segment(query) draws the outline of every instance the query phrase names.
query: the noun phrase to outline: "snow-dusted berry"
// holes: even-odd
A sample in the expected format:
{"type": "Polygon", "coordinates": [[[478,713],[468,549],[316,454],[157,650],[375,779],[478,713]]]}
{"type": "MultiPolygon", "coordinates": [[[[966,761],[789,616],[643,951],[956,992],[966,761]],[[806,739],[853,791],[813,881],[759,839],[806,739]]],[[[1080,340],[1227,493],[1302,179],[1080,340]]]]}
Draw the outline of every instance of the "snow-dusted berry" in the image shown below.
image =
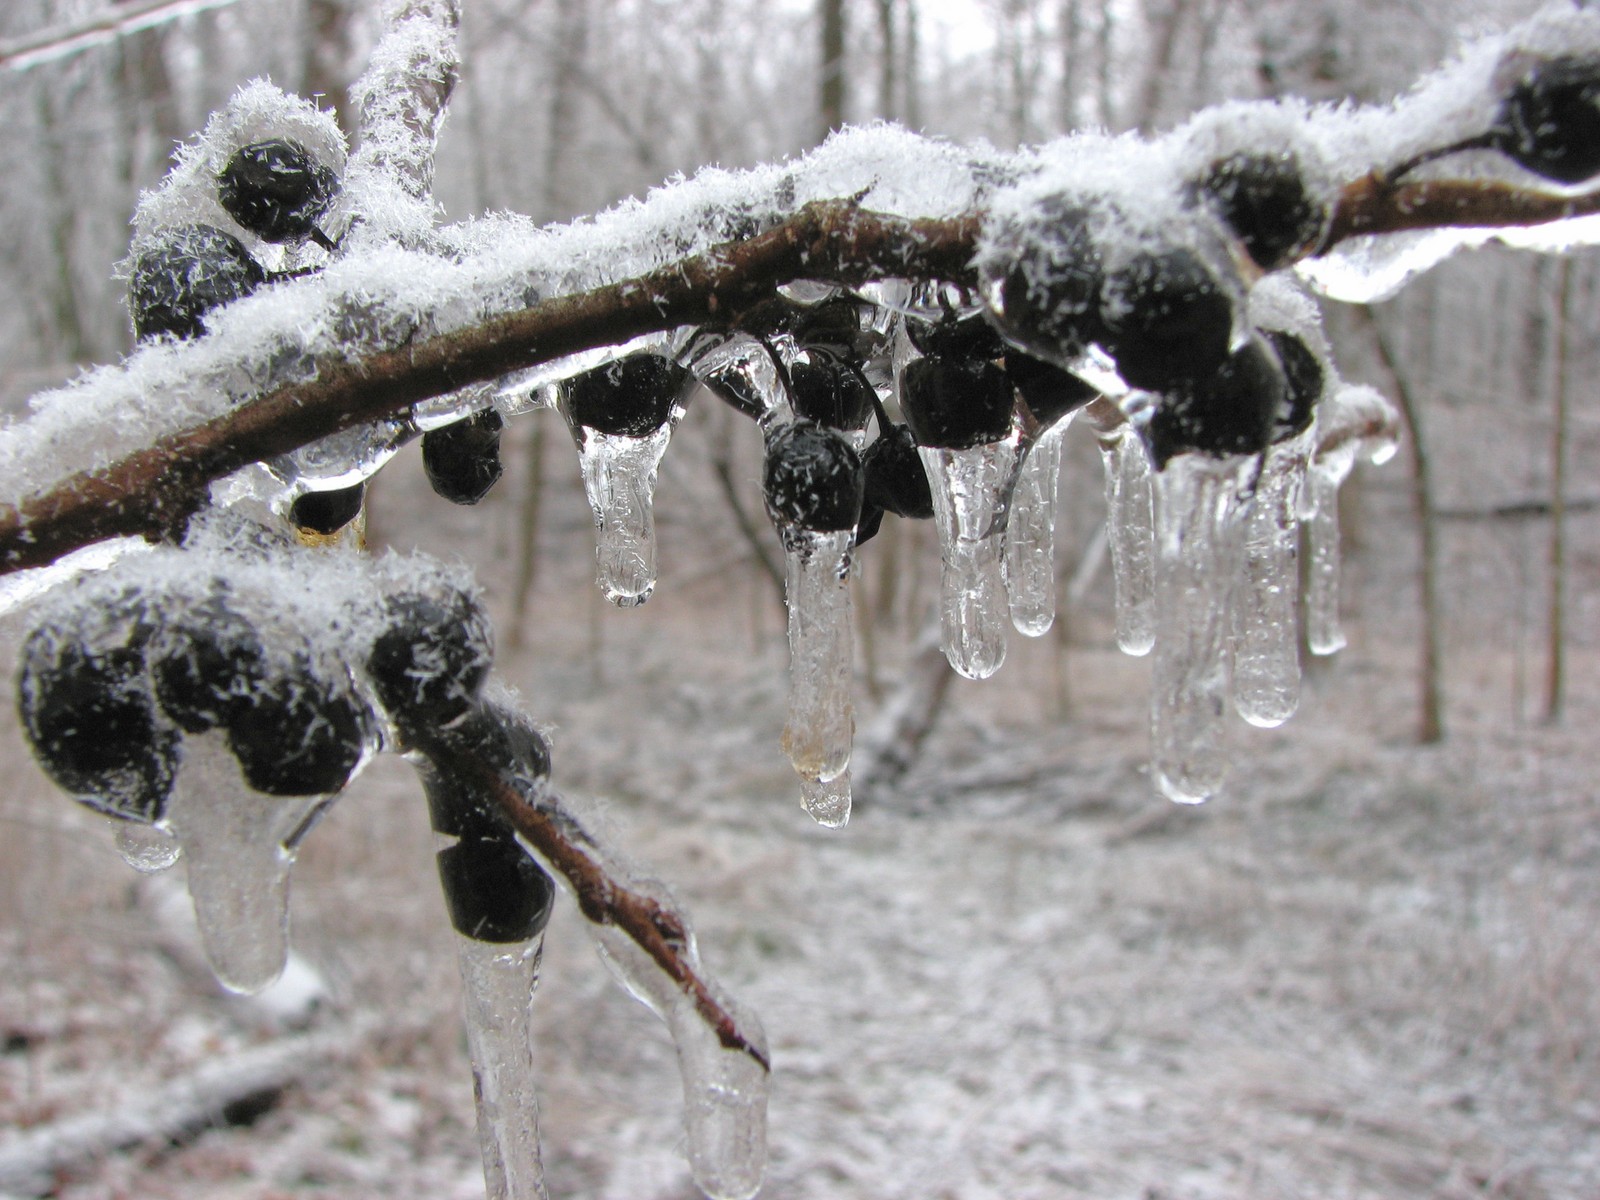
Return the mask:
{"type": "Polygon", "coordinates": [[[1269,444],[1276,417],[1287,405],[1287,380],[1274,350],[1264,339],[1256,336],[1230,355],[1218,369],[1205,379],[1164,394],[1145,432],[1153,460],[1160,469],[1175,455],[1194,452],[1217,456],[1257,454],[1269,444]]]}
{"type": "Polygon", "coordinates": [[[1326,205],[1315,198],[1307,184],[1304,171],[1296,156],[1288,152],[1269,153],[1241,152],[1215,161],[1191,187],[1241,243],[1255,264],[1265,271],[1278,270],[1315,246],[1325,231],[1329,215],[1326,205]]]}
{"type": "Polygon", "coordinates": [[[860,456],[841,434],[808,421],[798,421],[777,431],[768,441],[762,485],[767,508],[775,523],[792,528],[821,532],[848,530],[856,525],[862,506],[864,475],[860,456]]]}
{"type": "Polygon", "coordinates": [[[644,437],[668,423],[688,373],[669,359],[653,354],[637,354],[612,362],[576,377],[567,383],[566,402],[572,420],[578,425],[616,436],[644,437]]]}
{"type": "Polygon", "coordinates": [[[137,339],[142,340],[165,334],[181,338],[199,337],[206,331],[202,319],[206,313],[246,296],[265,282],[265,273],[239,239],[212,226],[200,224],[175,229],[161,242],[136,250],[132,269],[129,301],[137,339]]]}
{"type": "Polygon", "coordinates": [[[162,711],[186,732],[197,734],[244,717],[250,710],[253,696],[266,676],[266,650],[253,623],[236,608],[220,590],[169,622],[156,640],[151,657],[151,674],[155,697],[162,711]]]}
{"type": "MultiPolygon", "coordinates": [[[[1038,357],[1064,364],[1082,354],[1093,343],[1104,343],[1106,333],[1102,317],[1102,289],[1106,278],[1102,251],[1091,230],[1091,208],[1087,201],[1056,195],[1040,202],[1038,218],[1050,231],[1050,241],[1043,254],[1013,261],[999,279],[992,305],[994,318],[1006,339],[1038,357]]],[[[1017,240],[1020,248],[1028,243],[1022,238],[1007,239],[1003,231],[998,243],[1017,240]]]]}
{"type": "Polygon", "coordinates": [[[218,176],[218,200],[225,211],[245,229],[272,243],[301,242],[317,233],[317,223],[328,213],[339,191],[339,180],[333,171],[315,159],[305,147],[290,140],[274,139],[249,144],[234,152],[218,176]]]}
{"type": "Polygon", "coordinates": [[[310,796],[340,792],[365,755],[368,736],[368,716],[351,689],[312,669],[308,663],[298,663],[294,669],[277,672],[260,683],[245,707],[228,721],[228,743],[248,784],[256,791],[277,796],[310,796]]]}
{"type": "Polygon", "coordinates": [[[406,738],[414,739],[419,732],[455,721],[474,707],[493,660],[492,630],[485,612],[473,597],[458,589],[446,589],[404,592],[385,599],[383,613],[385,628],[375,641],[366,667],[379,700],[406,738]]]}
{"type": "Polygon", "coordinates": [[[921,446],[960,449],[1000,440],[1009,432],[1015,400],[1012,385],[1000,367],[987,360],[929,356],[907,363],[901,377],[900,403],[916,441],[921,446]]]}
{"type": "Polygon", "coordinates": [[[1496,148],[1529,171],[1567,185],[1579,184],[1600,174],[1600,61],[1593,57],[1567,56],[1515,65],[1521,67],[1499,107],[1490,136],[1496,148]]]}
{"type": "Polygon", "coordinates": [[[1132,387],[1161,391],[1208,378],[1228,360],[1234,315],[1233,297],[1201,255],[1186,246],[1139,252],[1105,281],[1106,347],[1116,362],[1120,376],[1132,387]]]}

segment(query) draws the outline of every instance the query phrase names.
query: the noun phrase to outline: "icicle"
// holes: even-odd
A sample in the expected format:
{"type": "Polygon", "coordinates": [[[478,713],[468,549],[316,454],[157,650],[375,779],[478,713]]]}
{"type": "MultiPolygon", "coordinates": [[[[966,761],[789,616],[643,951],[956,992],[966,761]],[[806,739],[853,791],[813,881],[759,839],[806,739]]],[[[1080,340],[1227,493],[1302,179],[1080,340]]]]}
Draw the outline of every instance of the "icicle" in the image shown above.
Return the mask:
{"type": "Polygon", "coordinates": [[[1327,464],[1319,462],[1312,467],[1308,477],[1309,503],[1312,509],[1306,527],[1308,566],[1306,605],[1306,626],[1307,644],[1312,653],[1323,656],[1336,653],[1348,643],[1339,619],[1340,580],[1340,535],[1338,513],[1338,492],[1341,476],[1327,464]]]}
{"type": "Polygon", "coordinates": [[[1058,486],[1063,442],[1073,414],[1069,414],[1042,432],[1026,453],[1019,468],[1008,519],[1005,546],[1005,578],[1013,627],[1026,636],[1037,637],[1048,631],[1055,619],[1055,532],[1058,486]]]}
{"type": "Polygon", "coordinates": [[[129,866],[143,873],[155,873],[168,869],[178,861],[181,853],[180,844],[170,832],[160,826],[131,821],[120,821],[116,827],[116,846],[119,854],[129,866]]]}
{"type": "Polygon", "coordinates": [[[329,801],[323,796],[284,798],[254,792],[245,781],[222,733],[211,733],[186,738],[183,764],[164,822],[181,848],[188,867],[188,885],[205,951],[220,983],[236,992],[255,993],[272,983],[281,973],[287,956],[289,879],[297,845],[329,801]]]}
{"type": "Polygon", "coordinates": [[[1237,571],[1241,529],[1241,498],[1256,460],[1252,457],[1188,454],[1173,459],[1156,479],[1156,636],[1152,691],[1153,770],[1161,790],[1174,801],[1197,804],[1217,792],[1229,766],[1221,743],[1226,703],[1229,638],[1229,600],[1237,571]]]}
{"type": "Polygon", "coordinates": [[[495,943],[457,936],[458,958],[463,983],[466,1033],[473,1070],[479,1142],[484,1168],[487,1200],[545,1200],[537,1107],[528,1013],[538,980],[543,934],[521,943],[495,943]]]}
{"type": "Polygon", "coordinates": [[[806,812],[819,824],[828,828],[842,828],[848,823],[852,805],[851,778],[847,768],[832,780],[825,781],[803,777],[801,781],[801,803],[806,812]]]}
{"type": "Polygon", "coordinates": [[[942,552],[941,591],[942,648],[954,670],[968,678],[985,679],[1000,668],[1006,653],[1007,608],[1002,573],[1003,543],[1006,525],[1006,493],[1014,474],[1019,442],[1015,433],[1006,440],[959,449],[920,446],[919,451],[931,485],[942,552]]]}
{"type": "MultiPolygon", "coordinates": [[[[680,990],[626,934],[612,925],[590,925],[603,960],[628,991],[667,1022],[675,1044],[685,1095],[685,1119],[690,1166],[696,1183],[711,1200],[747,1200],[759,1190],[766,1163],[766,1127],[769,1074],[763,1064],[745,1050],[723,1046],[715,1029],[704,1021],[691,996],[680,990]]],[[[719,995],[719,1002],[765,1058],[765,1037],[755,1016],[719,995]]],[[[698,958],[691,934],[680,952],[687,964],[699,974],[698,958]]]]}
{"type": "Polygon", "coordinates": [[[664,425],[643,438],[608,434],[585,428],[580,453],[581,471],[596,527],[597,580],[608,600],[620,607],[632,607],[644,603],[652,593],[656,577],[656,548],[652,501],[658,471],[671,435],[671,425],[664,425]]]}
{"type": "Polygon", "coordinates": [[[1254,726],[1272,728],[1288,720],[1298,706],[1300,683],[1299,642],[1299,533],[1297,515],[1309,449],[1309,437],[1302,436],[1270,448],[1244,524],[1243,573],[1233,601],[1232,701],[1238,714],[1254,726]]]}
{"type": "Polygon", "coordinates": [[[787,558],[786,585],[791,656],[788,718],[781,743],[797,774],[823,783],[837,778],[849,765],[854,724],[851,688],[853,640],[851,594],[849,584],[853,530],[825,532],[786,529],[783,538],[787,558]]]}
{"type": "Polygon", "coordinates": [[[1122,651],[1134,657],[1148,654],[1155,642],[1155,577],[1151,466],[1143,442],[1127,425],[1099,438],[1106,479],[1107,529],[1113,572],[1116,639],[1122,651]]]}

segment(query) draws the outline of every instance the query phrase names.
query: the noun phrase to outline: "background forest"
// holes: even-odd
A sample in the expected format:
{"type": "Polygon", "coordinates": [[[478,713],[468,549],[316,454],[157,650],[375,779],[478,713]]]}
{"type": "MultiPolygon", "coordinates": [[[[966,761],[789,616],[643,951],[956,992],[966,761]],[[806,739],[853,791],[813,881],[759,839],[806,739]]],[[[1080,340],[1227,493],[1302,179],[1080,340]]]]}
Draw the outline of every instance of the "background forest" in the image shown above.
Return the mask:
{"type": "MultiPolygon", "coordinates": [[[[1158,799],[1145,772],[1147,665],[1113,649],[1099,468],[1089,437],[1070,439],[1059,532],[1063,617],[986,684],[953,681],[915,764],[858,788],[857,816],[843,833],[811,827],[779,748],[787,658],[775,539],[759,513],[759,439],[725,408],[697,401],[674,440],[660,486],[661,585],[643,610],[612,610],[594,590],[590,517],[564,430],[534,414],[507,430],[508,475],[480,507],[455,510],[429,494],[412,447],[374,481],[368,540],[470,562],[498,627],[501,673],[554,730],[557,779],[621,845],[661,872],[697,916],[705,959],[765,1018],[775,1058],[769,1197],[1578,1197],[1600,1193],[1600,856],[1592,729],[1600,713],[1600,488],[1585,467],[1600,455],[1598,263],[1489,248],[1448,262],[1373,309],[1328,306],[1337,362],[1405,408],[1413,435],[1393,464],[1359,472],[1344,492],[1346,651],[1310,670],[1301,716],[1277,732],[1235,729],[1238,768],[1226,794],[1195,812],[1158,799]]],[[[564,221],[712,162],[735,168],[803,151],[840,124],[882,120],[1009,148],[1089,125],[1157,130],[1229,96],[1385,100],[1475,31],[1502,28],[1538,7],[1532,2],[1125,0],[467,0],[462,79],[443,138],[435,190],[449,219],[501,208],[564,221]]],[[[0,1131],[130,1103],[208,1060],[308,1025],[335,1049],[315,1072],[228,1127],[79,1164],[52,1185],[61,1198],[482,1195],[448,929],[433,890],[430,835],[409,767],[377,761],[303,852],[293,919],[316,1003],[269,1007],[223,998],[206,983],[169,892],[124,870],[100,821],[73,808],[32,765],[7,704],[0,720],[0,1131]]],[[[117,263],[137,196],[165,173],[169,151],[247,79],[265,76],[340,111],[377,28],[368,0],[197,1],[180,17],[43,63],[14,55],[27,38],[130,6],[96,0],[11,0],[0,22],[0,410],[20,416],[30,395],[132,345],[117,263]]],[[[570,910],[557,906],[538,1003],[547,1170],[552,1196],[675,1200],[695,1194],[677,1148],[679,1093],[665,1036],[605,978],[570,910]]],[[[929,529],[891,521],[858,578],[858,719],[863,729],[928,678],[918,647],[936,591],[937,549],[929,529]]],[[[0,623],[8,678],[20,624],[0,623]]]]}

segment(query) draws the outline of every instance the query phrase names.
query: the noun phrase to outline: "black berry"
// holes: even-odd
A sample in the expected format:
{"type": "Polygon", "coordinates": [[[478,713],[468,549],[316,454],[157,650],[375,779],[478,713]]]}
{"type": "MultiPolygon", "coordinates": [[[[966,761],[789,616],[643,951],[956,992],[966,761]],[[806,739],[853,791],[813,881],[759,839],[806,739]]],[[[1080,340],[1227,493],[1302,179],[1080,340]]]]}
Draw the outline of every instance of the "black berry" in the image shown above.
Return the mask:
{"type": "Polygon", "coordinates": [[[1325,383],[1325,372],[1322,363],[1304,339],[1288,331],[1272,330],[1264,334],[1276,353],[1286,379],[1285,404],[1276,415],[1272,437],[1274,443],[1293,437],[1308,428],[1314,416],[1315,406],[1321,399],[1325,383]]]}
{"type": "Polygon", "coordinates": [[[610,363],[575,377],[567,383],[566,401],[572,420],[577,424],[608,435],[638,437],[647,436],[668,422],[686,377],[684,369],[660,355],[637,354],[610,363]]]}
{"type": "Polygon", "coordinates": [[[335,173],[316,160],[303,146],[291,141],[275,139],[245,145],[234,153],[218,177],[218,200],[224,209],[245,229],[271,243],[301,242],[314,234],[318,222],[328,213],[340,187],[335,173]]]}
{"type": "Polygon", "coordinates": [[[777,431],[767,442],[763,486],[767,509],[774,522],[782,526],[820,532],[847,530],[855,526],[862,508],[864,473],[860,456],[841,434],[810,422],[798,421],[777,431]]]}
{"type": "Polygon", "coordinates": [[[1013,387],[1003,371],[991,361],[955,359],[932,355],[907,363],[901,377],[900,405],[919,446],[961,449],[1004,439],[1010,428],[1014,403],[1013,387]]]}
{"type": "Polygon", "coordinates": [[[508,832],[491,840],[464,839],[436,854],[442,888],[453,927],[463,936],[485,943],[522,943],[535,937],[546,928],[554,899],[554,882],[508,832]]]}
{"type": "Polygon", "coordinates": [[[837,296],[818,304],[800,308],[787,321],[788,330],[799,345],[809,351],[818,352],[843,360],[858,358],[863,338],[859,306],[855,301],[842,296],[837,296]]]}
{"type": "Polygon", "coordinates": [[[238,239],[209,225],[193,225],[172,231],[163,244],[138,251],[133,264],[129,300],[137,339],[143,340],[163,334],[182,338],[200,337],[204,332],[203,315],[249,294],[266,281],[264,271],[238,239]]]}
{"type": "Polygon", "coordinates": [[[932,519],[934,511],[930,485],[914,439],[907,425],[892,425],[866,449],[863,459],[865,474],[865,506],[893,513],[911,519],[932,519]]]}
{"type": "Polygon", "coordinates": [[[368,717],[350,690],[322,677],[303,663],[291,672],[280,673],[258,685],[248,704],[228,721],[228,742],[249,785],[258,792],[280,796],[309,796],[340,792],[365,753],[368,717]]]}
{"type": "Polygon", "coordinates": [[[1590,57],[1567,56],[1534,63],[1519,74],[1501,103],[1491,129],[1491,139],[1496,148],[1529,171],[1566,185],[1579,184],[1600,174],[1600,60],[1590,57]]]}
{"type": "Polygon", "coordinates": [[[365,496],[365,482],[343,488],[303,493],[294,500],[290,509],[290,518],[297,528],[324,536],[333,534],[357,517],[365,496]]]}
{"type": "Polygon", "coordinates": [[[908,318],[905,324],[907,333],[914,346],[925,355],[937,355],[955,358],[995,360],[1007,353],[1005,344],[993,326],[979,314],[958,319],[952,312],[937,322],[908,318]]]}
{"type": "Polygon", "coordinates": [[[209,596],[165,628],[152,655],[151,672],[155,697],[162,711],[188,733],[201,733],[243,716],[251,707],[252,697],[266,676],[266,653],[254,625],[220,593],[209,596]]]}
{"type": "Polygon", "coordinates": [[[797,416],[834,429],[860,430],[866,427],[872,415],[874,396],[873,391],[859,373],[842,362],[823,359],[812,363],[796,363],[790,367],[793,406],[797,416]]]}
{"type": "Polygon", "coordinates": [[[1309,193],[1300,163],[1292,153],[1244,153],[1229,156],[1212,164],[1190,189],[1205,201],[1241,243],[1257,266],[1268,271],[1279,269],[1319,242],[1328,218],[1327,209],[1309,193]]]}
{"type": "Polygon", "coordinates": [[[180,754],[177,731],[159,721],[144,670],[150,627],[116,603],[79,612],[63,624],[50,623],[34,631],[25,644],[19,682],[19,706],[23,725],[39,763],[58,784],[95,809],[128,819],[151,822],[161,818],[174,782],[180,754]]]}
{"type": "Polygon", "coordinates": [[[463,716],[474,706],[492,662],[492,634],[487,615],[471,596],[454,588],[431,593],[409,591],[387,598],[384,607],[385,630],[376,638],[367,666],[377,697],[408,741],[419,731],[442,726],[463,716]]]}
{"type": "Polygon", "coordinates": [[[1090,344],[1106,340],[1102,314],[1102,290],[1105,280],[1102,254],[1090,230],[1090,208],[1063,196],[1044,201],[1040,211],[1052,234],[1046,253],[1029,262],[1015,261],[1000,282],[997,321],[1008,340],[1026,348],[1032,355],[1064,363],[1082,354],[1090,344]]]}
{"type": "Polygon", "coordinates": [[[1097,395],[1096,389],[1075,374],[1018,350],[1010,349],[1005,354],[1003,369],[1036,422],[1042,427],[1048,427],[1089,402],[1097,395]]]}
{"type": "Polygon", "coordinates": [[[1269,442],[1277,415],[1287,406],[1287,381],[1275,353],[1265,340],[1255,337],[1228,358],[1210,377],[1164,395],[1144,435],[1159,470],[1176,454],[1195,452],[1218,456],[1260,453],[1269,442]]]}
{"type": "Polygon", "coordinates": [[[1234,314],[1232,300],[1220,281],[1197,253],[1183,246],[1139,253],[1107,280],[1105,312],[1109,335],[1106,345],[1124,381],[1133,387],[1161,391],[1210,377],[1228,359],[1234,314]]]}
{"type": "Polygon", "coordinates": [[[453,424],[429,431],[422,436],[422,455],[425,472],[434,492],[455,504],[472,505],[482,500],[503,473],[500,445],[504,421],[498,411],[490,407],[453,424]]]}

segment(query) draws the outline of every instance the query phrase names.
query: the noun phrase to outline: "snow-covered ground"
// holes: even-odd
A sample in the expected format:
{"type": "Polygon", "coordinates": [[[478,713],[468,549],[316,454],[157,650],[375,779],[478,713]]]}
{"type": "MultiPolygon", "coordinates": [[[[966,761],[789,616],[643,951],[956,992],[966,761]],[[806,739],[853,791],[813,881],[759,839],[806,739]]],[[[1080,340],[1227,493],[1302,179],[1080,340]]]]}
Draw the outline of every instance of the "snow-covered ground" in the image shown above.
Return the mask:
{"type": "MultiPolygon", "coordinates": [[[[593,594],[586,514],[572,479],[551,495],[529,642],[500,661],[533,713],[555,724],[556,781],[624,851],[670,883],[695,918],[707,966],[763,1017],[775,1058],[768,1197],[784,1200],[940,1200],[1475,1197],[1560,1198],[1600,1195],[1600,794],[1594,785],[1600,668],[1595,646],[1577,646],[1565,725],[1517,727],[1509,717],[1516,680],[1537,678],[1510,635],[1453,632],[1448,743],[1417,750],[1403,554],[1361,567],[1351,649],[1310,676],[1302,714],[1278,732],[1234,726],[1235,774],[1224,796],[1195,810],[1157,799],[1144,767],[1147,665],[1110,650],[1102,580],[1066,654],[1071,704],[1062,713],[1057,642],[1016,639],[997,679],[958,682],[924,757],[896,795],[865,797],[843,832],[808,821],[777,741],[784,717],[782,615],[763,579],[719,568],[720,514],[691,517],[671,457],[663,484],[663,584],[643,610],[611,612],[593,594]]],[[[63,1174],[54,1195],[71,1200],[482,1195],[452,942],[438,899],[421,794],[406,763],[379,759],[307,842],[294,883],[294,942],[330,979],[335,997],[312,1020],[323,1029],[372,1015],[356,1041],[249,1126],[216,1128],[178,1146],[145,1146],[63,1174]]],[[[272,1033],[195,980],[93,814],[75,811],[32,766],[6,711],[0,765],[10,783],[0,804],[0,1128],[16,1130],[103,1108],[272,1033]]],[[[547,1181],[557,1200],[686,1200],[695,1194],[682,1153],[680,1086],[664,1027],[614,987],[565,900],[552,923],[537,1006],[547,1181]]],[[[508,485],[480,510],[448,510],[423,494],[418,466],[403,455],[376,485],[374,534],[477,561],[503,620],[517,502],[508,485]]],[[[888,683],[910,633],[882,630],[873,649],[888,683]]],[[[1594,563],[1580,557],[1578,589],[1595,596],[1594,563]]]]}

